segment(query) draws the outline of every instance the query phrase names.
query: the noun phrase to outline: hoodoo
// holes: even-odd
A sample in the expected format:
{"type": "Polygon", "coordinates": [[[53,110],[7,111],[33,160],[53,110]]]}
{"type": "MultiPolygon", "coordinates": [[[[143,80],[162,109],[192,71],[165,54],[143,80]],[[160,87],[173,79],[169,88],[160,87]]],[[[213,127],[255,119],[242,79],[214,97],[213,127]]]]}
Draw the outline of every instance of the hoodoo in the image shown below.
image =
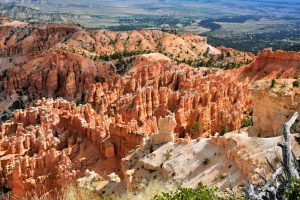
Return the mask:
{"type": "MultiPolygon", "coordinates": [[[[145,191],[158,182],[164,186],[171,196],[186,190],[198,191],[202,186],[213,195],[209,188],[218,186],[221,199],[232,196],[236,190],[243,197],[243,189],[247,186],[248,195],[256,195],[262,198],[270,195],[264,188],[276,188],[276,195],[284,196],[293,185],[293,180],[300,171],[297,160],[300,155],[299,139],[295,133],[299,133],[299,119],[294,119],[292,126],[286,126],[286,122],[299,110],[299,81],[300,53],[266,49],[256,55],[225,47],[214,47],[208,43],[207,38],[189,33],[179,33],[165,29],[161,31],[155,30],[112,31],[88,29],[74,24],[54,23],[29,23],[12,20],[0,14],[0,190],[3,198],[14,199],[30,199],[35,195],[39,198],[61,198],[69,187],[75,187],[76,195],[82,190],[97,196],[92,198],[121,196],[128,193],[136,197],[140,191],[145,191]],[[290,170],[287,164],[292,167],[292,173],[287,174],[290,170]]],[[[153,198],[161,192],[152,192],[153,198]]]]}

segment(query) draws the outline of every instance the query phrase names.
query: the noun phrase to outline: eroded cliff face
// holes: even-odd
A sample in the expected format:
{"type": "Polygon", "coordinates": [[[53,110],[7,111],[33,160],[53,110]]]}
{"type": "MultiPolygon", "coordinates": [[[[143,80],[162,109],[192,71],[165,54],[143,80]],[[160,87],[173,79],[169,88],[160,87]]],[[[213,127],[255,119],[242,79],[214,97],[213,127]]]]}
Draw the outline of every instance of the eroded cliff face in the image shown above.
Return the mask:
{"type": "MultiPolygon", "coordinates": [[[[104,158],[114,158],[117,162],[142,141],[144,134],[157,134],[157,119],[171,111],[175,113],[177,126],[175,130],[177,137],[190,137],[194,138],[207,135],[220,130],[220,124],[224,123],[232,130],[240,128],[243,119],[250,103],[250,97],[246,85],[231,82],[230,79],[211,75],[203,76],[210,70],[198,70],[185,65],[176,65],[168,60],[163,61],[160,59],[156,61],[146,56],[137,57],[134,65],[124,77],[117,76],[102,83],[91,84],[85,97],[85,101],[93,106],[95,110],[88,104],[82,107],[78,107],[74,104],[60,100],[56,101],[39,101],[36,108],[15,112],[13,121],[2,124],[3,140],[19,140],[18,137],[7,137],[13,134],[19,135],[18,122],[20,130],[30,127],[34,129],[29,132],[24,131],[24,135],[35,132],[49,133],[51,137],[44,136],[54,149],[62,143],[60,136],[63,132],[67,132],[65,136],[69,140],[80,136],[90,141],[98,148],[104,158]]],[[[40,152],[39,147],[31,147],[38,153],[40,152]]],[[[8,155],[16,153],[3,149],[8,155]]],[[[75,78],[71,71],[69,77],[75,78]]],[[[69,88],[67,92],[76,91],[69,88]]],[[[17,154],[24,155],[23,150],[17,154]]],[[[36,84],[36,86],[40,87],[44,84],[36,84]]],[[[118,164],[112,164],[116,169],[118,164]]],[[[44,89],[39,87],[39,92],[44,89]]],[[[49,83],[55,83],[52,79],[49,83]]],[[[32,149],[28,145],[26,149],[32,149]]],[[[15,187],[12,183],[9,187],[15,187]]],[[[43,150],[50,148],[46,146],[43,150]]],[[[35,76],[41,79],[42,76],[35,76]]],[[[13,144],[17,142],[7,142],[13,144]]]]}
{"type": "MultiPolygon", "coordinates": [[[[15,195],[19,197],[32,190],[41,193],[59,187],[82,176],[86,169],[92,170],[106,178],[114,171],[134,191],[144,180],[149,181],[149,177],[161,177],[167,180],[177,180],[187,186],[194,186],[200,182],[211,183],[224,188],[229,184],[221,173],[227,170],[239,185],[246,178],[254,181],[253,169],[264,170],[264,157],[270,155],[264,151],[272,148],[281,138],[269,140],[250,138],[243,134],[232,134],[203,140],[217,132],[223,133],[240,129],[244,118],[248,116],[253,100],[254,106],[254,136],[272,129],[271,135],[277,135],[281,132],[275,123],[282,123],[286,120],[282,117],[273,118],[269,124],[270,115],[278,116],[279,112],[286,113],[286,118],[297,106],[297,89],[286,90],[281,96],[276,89],[270,96],[260,84],[252,88],[252,97],[248,86],[255,81],[262,79],[269,80],[278,77],[292,78],[298,74],[300,61],[299,54],[267,50],[262,52],[253,63],[234,70],[223,70],[212,68],[195,68],[175,61],[212,58],[220,61],[221,51],[228,52],[232,55],[224,61],[237,62],[254,59],[252,55],[223,47],[215,48],[207,44],[206,38],[188,34],[174,34],[147,30],[122,32],[88,31],[74,25],[42,24],[24,24],[18,28],[11,26],[0,27],[0,49],[1,53],[0,86],[0,110],[15,110],[20,107],[27,107],[8,115],[0,127],[1,135],[0,141],[1,185],[10,188],[15,195]],[[188,163],[191,167],[190,172],[186,170],[182,163],[188,163]],[[147,141],[152,141],[157,148],[149,147],[147,141]],[[141,149],[128,153],[142,143],[141,149]],[[37,101],[34,106],[30,105],[35,99],[48,98],[37,101]],[[202,164],[209,157],[213,163],[202,164]],[[210,171],[215,163],[217,168],[215,172],[210,171]],[[151,150],[158,159],[146,156],[152,155],[151,150]],[[20,106],[14,102],[20,102],[26,105],[20,106]],[[64,97],[55,101],[50,98],[64,97]],[[193,142],[189,139],[202,138],[193,142]],[[126,157],[122,162],[123,170],[121,172],[121,160],[126,157]],[[167,117],[171,111],[173,117],[167,117]],[[280,108],[275,107],[280,101],[280,108]]],[[[87,175],[94,176],[94,172],[87,175]]]]}
{"type": "Polygon", "coordinates": [[[1,121],[8,119],[11,115],[11,111],[26,106],[30,106],[30,101],[44,97],[51,98],[62,97],[65,99],[82,103],[85,98],[85,94],[89,92],[90,85],[99,82],[103,83],[110,79],[126,74],[131,67],[134,67],[132,61],[141,55],[151,52],[156,52],[145,57],[155,60],[176,60],[180,62],[195,60],[204,60],[211,59],[222,63],[221,52],[230,52],[230,57],[224,58],[224,62],[234,62],[238,63],[244,60],[252,60],[254,56],[250,54],[229,49],[223,48],[218,49],[209,45],[204,37],[188,34],[179,34],[175,35],[166,32],[146,30],[122,32],[94,31],[90,31],[74,25],[68,24],[25,24],[18,26],[11,24],[0,26],[0,79],[0,99],[6,102],[0,104],[1,110],[6,110],[9,112],[0,112],[1,121]],[[163,55],[156,55],[160,51],[163,55]]]}
{"type": "Polygon", "coordinates": [[[294,78],[298,76],[299,76],[300,57],[300,53],[293,52],[275,51],[274,52],[270,49],[267,49],[261,53],[257,56],[256,60],[251,67],[252,74],[256,74],[256,79],[267,79],[269,80],[273,78],[294,78]]]}
{"type": "MultiPolygon", "coordinates": [[[[48,190],[79,177],[87,169],[94,170],[102,176],[106,176],[112,172],[116,172],[122,179],[123,175],[120,168],[120,160],[124,157],[141,142],[144,136],[158,133],[157,119],[166,115],[171,111],[175,113],[175,133],[174,138],[182,137],[189,138],[203,137],[220,130],[223,123],[230,129],[234,130],[240,128],[241,122],[245,116],[251,102],[249,93],[246,85],[234,82],[230,79],[212,74],[210,69],[196,69],[186,65],[177,65],[159,53],[145,56],[136,57],[129,71],[123,76],[113,76],[102,83],[90,84],[84,97],[85,106],[77,106],[64,100],[45,100],[37,101],[36,106],[27,109],[14,112],[12,120],[4,123],[1,127],[3,157],[1,157],[3,170],[2,179],[2,185],[6,184],[18,196],[24,195],[26,191],[35,190],[41,192],[40,183],[48,190]],[[48,172],[52,172],[48,177],[48,172]],[[64,176],[60,175],[64,172],[64,176]]],[[[55,69],[75,69],[63,64],[64,60],[57,55],[56,59],[63,63],[52,65],[45,79],[38,75],[28,77],[37,77],[29,82],[37,87],[28,91],[47,91],[51,88],[60,87],[55,78],[48,78],[59,74],[55,69]],[[43,86],[42,81],[52,79],[43,86]]],[[[66,85],[78,85],[74,77],[75,71],[70,71],[66,81],[66,85]],[[70,83],[67,79],[73,79],[75,83],[70,83]]],[[[71,95],[81,87],[70,88],[61,87],[71,95]]]]}
{"type": "Polygon", "coordinates": [[[104,77],[108,78],[114,73],[110,68],[109,64],[105,63],[96,62],[68,52],[60,51],[49,51],[51,52],[46,52],[19,66],[13,67],[5,71],[3,82],[3,91],[9,94],[11,94],[17,91],[22,91],[32,100],[44,97],[53,98],[60,96],[67,100],[81,101],[83,100],[83,96],[90,84],[96,82],[96,76],[100,79],[104,77]]]}
{"type": "MultiPolygon", "coordinates": [[[[253,104],[253,116],[254,126],[250,130],[250,134],[254,136],[269,137],[277,136],[282,135],[283,129],[283,124],[292,116],[295,111],[300,111],[299,108],[300,99],[299,80],[295,79],[274,79],[273,81],[267,80],[263,80],[255,82],[251,87],[251,93],[253,104]]],[[[293,131],[299,131],[299,123],[297,122],[294,126],[293,131]]]]}
{"type": "Polygon", "coordinates": [[[25,24],[22,26],[11,26],[9,25],[0,27],[0,44],[1,56],[5,56],[15,57],[26,56],[26,60],[30,58],[30,56],[40,53],[45,50],[47,50],[64,41],[67,37],[82,29],[77,26],[73,25],[57,24],[25,24]]]}
{"type": "Polygon", "coordinates": [[[298,78],[300,75],[299,69],[300,65],[300,52],[287,52],[280,50],[272,51],[272,49],[265,49],[259,53],[254,61],[250,64],[243,67],[225,72],[229,75],[233,77],[233,76],[237,78],[237,80],[242,81],[246,79],[252,82],[259,80],[266,80],[290,78],[298,78]]]}
{"type": "Polygon", "coordinates": [[[117,153],[125,148],[135,147],[140,141],[142,136],[126,134],[118,136],[112,134],[111,137],[117,137],[121,143],[116,145],[112,143],[109,135],[107,135],[110,124],[106,116],[97,115],[90,105],[78,106],[61,99],[55,100],[48,99],[36,101],[36,106],[23,110],[16,111],[13,115],[13,118],[0,126],[1,137],[0,144],[1,156],[0,161],[1,165],[1,187],[5,186],[11,189],[14,195],[18,197],[24,197],[26,193],[33,191],[39,194],[63,186],[81,176],[86,169],[94,170],[104,177],[113,172],[120,174],[120,169],[115,156],[117,153]],[[117,146],[118,150],[114,147],[117,146]]]}
{"type": "Polygon", "coordinates": [[[182,137],[189,135],[193,138],[202,137],[221,130],[221,124],[227,126],[229,130],[235,130],[241,127],[241,122],[246,116],[251,102],[250,95],[247,84],[239,83],[234,81],[230,78],[219,76],[212,74],[206,75],[211,71],[208,69],[197,69],[184,65],[176,65],[168,61],[158,62],[154,62],[142,56],[135,61],[134,67],[130,69],[126,75],[101,84],[100,83],[92,85],[87,94],[85,101],[92,104],[95,109],[98,113],[105,114],[112,117],[115,116],[117,120],[129,126],[134,125],[135,129],[134,131],[146,133],[157,132],[155,127],[151,129],[151,124],[156,124],[156,119],[161,116],[165,116],[168,111],[175,112],[177,124],[175,131],[182,137]]]}

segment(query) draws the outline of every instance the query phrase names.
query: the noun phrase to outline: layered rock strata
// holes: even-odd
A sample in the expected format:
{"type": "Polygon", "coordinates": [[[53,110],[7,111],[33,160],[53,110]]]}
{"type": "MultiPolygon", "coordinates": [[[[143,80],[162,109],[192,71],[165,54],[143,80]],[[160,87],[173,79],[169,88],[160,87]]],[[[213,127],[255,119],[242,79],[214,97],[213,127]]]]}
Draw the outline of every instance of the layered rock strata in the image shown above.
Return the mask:
{"type": "Polygon", "coordinates": [[[270,47],[270,49],[265,49],[258,54],[254,61],[250,64],[243,67],[225,72],[228,75],[232,77],[236,77],[238,81],[243,81],[247,79],[252,82],[259,80],[285,79],[290,78],[298,78],[300,75],[299,69],[300,63],[300,52],[288,52],[280,50],[273,51],[270,47]]]}

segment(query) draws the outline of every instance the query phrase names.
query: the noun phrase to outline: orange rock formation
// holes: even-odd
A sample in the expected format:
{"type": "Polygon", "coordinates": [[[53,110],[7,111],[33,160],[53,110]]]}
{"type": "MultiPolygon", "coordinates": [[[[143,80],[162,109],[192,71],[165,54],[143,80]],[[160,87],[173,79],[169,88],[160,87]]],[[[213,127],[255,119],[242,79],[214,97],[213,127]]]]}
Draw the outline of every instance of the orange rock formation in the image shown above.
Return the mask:
{"type": "MultiPolygon", "coordinates": [[[[40,100],[36,102],[36,107],[32,107],[24,110],[19,110],[15,112],[12,119],[1,125],[0,129],[1,135],[0,147],[2,155],[0,159],[1,167],[1,187],[5,186],[12,189],[14,195],[21,197],[32,190],[39,192],[43,192],[60,187],[82,174],[87,168],[92,169],[105,176],[114,171],[118,171],[112,143],[108,141],[107,128],[107,123],[104,116],[97,115],[89,104],[77,107],[74,103],[70,103],[61,99],[55,100],[40,100]]],[[[133,143],[137,143],[140,139],[134,136],[128,136],[124,142],[128,144],[133,143]]]]}
{"type": "Polygon", "coordinates": [[[273,52],[272,49],[265,49],[257,55],[256,60],[249,65],[229,71],[227,71],[229,76],[233,77],[234,76],[238,78],[238,80],[242,81],[248,78],[252,82],[259,80],[269,80],[283,78],[298,78],[300,75],[299,67],[300,65],[300,52],[287,52],[279,50],[273,52]]]}
{"type": "MultiPolygon", "coordinates": [[[[206,38],[189,34],[173,34],[149,30],[122,32],[88,31],[74,25],[42,24],[25,24],[21,26],[0,26],[0,53],[3,58],[1,62],[0,98],[4,101],[18,98],[30,105],[34,99],[49,98],[37,101],[34,106],[15,111],[11,120],[4,122],[0,127],[1,136],[0,141],[0,170],[1,186],[9,187],[17,198],[32,190],[41,193],[63,185],[81,176],[86,169],[92,170],[104,177],[115,171],[122,179],[123,177],[120,167],[120,160],[140,143],[145,135],[158,133],[157,120],[171,112],[176,115],[175,138],[192,138],[205,137],[221,131],[222,127],[232,131],[240,128],[243,120],[247,115],[252,102],[248,84],[254,80],[297,75],[300,61],[298,53],[273,52],[269,50],[262,52],[252,64],[230,71],[203,68],[197,69],[184,64],[177,64],[174,60],[204,59],[207,48],[212,56],[218,56],[221,51],[230,51],[237,60],[252,59],[253,55],[224,48],[215,48],[207,44],[206,38]],[[117,59],[116,54],[122,54],[122,59],[117,59]],[[62,97],[67,100],[58,99],[54,100],[50,98],[62,97]],[[147,52],[162,52],[141,55],[147,52]],[[282,65],[288,66],[282,69],[282,65]]],[[[1,110],[9,108],[13,102],[5,104],[0,103],[1,110]]]]}

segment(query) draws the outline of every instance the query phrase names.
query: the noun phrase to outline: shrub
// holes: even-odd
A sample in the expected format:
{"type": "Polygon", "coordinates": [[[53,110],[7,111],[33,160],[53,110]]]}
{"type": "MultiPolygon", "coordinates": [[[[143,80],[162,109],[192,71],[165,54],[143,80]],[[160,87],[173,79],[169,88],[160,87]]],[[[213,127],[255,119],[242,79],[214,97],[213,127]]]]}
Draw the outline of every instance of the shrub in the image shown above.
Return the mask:
{"type": "Polygon", "coordinates": [[[252,126],[253,125],[253,121],[251,116],[246,117],[244,120],[243,118],[242,124],[242,128],[252,126]]]}
{"type": "Polygon", "coordinates": [[[207,67],[211,67],[212,66],[212,62],[213,61],[209,60],[207,61],[205,66],[207,67]]]}
{"type": "Polygon", "coordinates": [[[203,127],[202,123],[201,123],[197,121],[195,121],[194,123],[193,121],[192,130],[194,132],[202,132],[203,131],[203,127]]]}
{"type": "Polygon", "coordinates": [[[163,193],[160,195],[156,195],[153,200],[199,200],[225,200],[225,198],[218,196],[216,188],[209,188],[201,184],[200,184],[197,189],[185,188],[179,188],[177,191],[173,192],[163,193]]]}
{"type": "Polygon", "coordinates": [[[24,109],[25,107],[24,102],[21,100],[17,100],[13,102],[13,103],[9,108],[9,110],[11,110],[24,109]]]}
{"type": "Polygon", "coordinates": [[[227,174],[225,173],[221,173],[220,175],[220,179],[225,179],[227,176],[227,174]]]}
{"type": "Polygon", "coordinates": [[[210,52],[210,48],[208,47],[203,55],[204,57],[208,56],[209,52],[210,52]]]}
{"type": "Polygon", "coordinates": [[[274,88],[276,83],[276,80],[274,79],[272,79],[271,84],[271,88],[274,88]]]}
{"type": "Polygon", "coordinates": [[[103,83],[105,80],[106,79],[100,76],[98,74],[95,78],[95,82],[98,83],[103,83]]]}
{"type": "Polygon", "coordinates": [[[293,180],[286,194],[286,195],[288,199],[289,200],[295,200],[300,199],[300,180],[299,178],[297,179],[293,179],[293,180]]]}
{"type": "Polygon", "coordinates": [[[291,128],[291,132],[294,133],[298,133],[299,135],[300,131],[300,126],[299,122],[295,121],[297,122],[293,124],[291,128]]]}
{"type": "Polygon", "coordinates": [[[210,159],[209,158],[205,158],[203,162],[203,165],[208,165],[210,163],[210,159]]]}
{"type": "Polygon", "coordinates": [[[221,136],[227,133],[228,131],[229,133],[229,129],[226,124],[222,124],[220,128],[220,134],[221,136]]]}
{"type": "Polygon", "coordinates": [[[156,198],[156,195],[159,195],[163,193],[161,192],[166,192],[166,191],[170,192],[174,189],[172,188],[167,188],[165,184],[162,182],[158,180],[154,180],[156,181],[150,181],[150,183],[143,189],[137,192],[131,192],[129,191],[124,194],[123,195],[111,198],[109,199],[114,200],[152,200],[156,198]]]}
{"type": "Polygon", "coordinates": [[[277,164],[281,162],[281,157],[277,154],[274,159],[274,162],[277,164]]]}
{"type": "Polygon", "coordinates": [[[113,46],[115,46],[115,45],[117,41],[116,39],[112,40],[111,40],[109,44],[113,46]]]}
{"type": "Polygon", "coordinates": [[[293,83],[293,87],[299,87],[299,82],[298,81],[294,81],[293,83]]]}
{"type": "Polygon", "coordinates": [[[188,60],[186,64],[191,65],[192,65],[192,60],[188,60]]]}
{"type": "Polygon", "coordinates": [[[168,160],[171,158],[172,154],[171,155],[171,150],[168,150],[164,155],[165,159],[168,160]]]}
{"type": "Polygon", "coordinates": [[[223,51],[221,51],[221,54],[218,59],[221,60],[223,60],[225,57],[225,52],[223,51]]]}

